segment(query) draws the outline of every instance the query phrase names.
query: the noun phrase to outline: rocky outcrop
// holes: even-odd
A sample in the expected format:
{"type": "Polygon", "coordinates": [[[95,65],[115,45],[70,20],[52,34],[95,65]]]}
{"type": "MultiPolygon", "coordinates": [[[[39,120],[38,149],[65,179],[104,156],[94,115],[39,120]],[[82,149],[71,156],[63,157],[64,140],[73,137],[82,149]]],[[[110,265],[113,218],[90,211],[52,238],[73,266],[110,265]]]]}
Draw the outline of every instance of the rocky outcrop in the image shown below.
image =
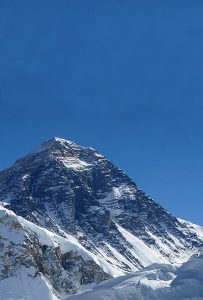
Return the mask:
{"type": "Polygon", "coordinates": [[[78,249],[73,245],[67,239],[57,240],[57,235],[50,235],[51,233],[21,218],[20,218],[10,211],[0,207],[0,282],[8,278],[17,276],[21,269],[28,273],[31,268],[33,272],[29,275],[34,281],[36,277],[43,277],[50,285],[54,292],[57,296],[72,294],[79,291],[81,284],[97,283],[109,278],[109,275],[104,272],[91,258],[83,258],[84,254],[82,249],[78,249]]]}

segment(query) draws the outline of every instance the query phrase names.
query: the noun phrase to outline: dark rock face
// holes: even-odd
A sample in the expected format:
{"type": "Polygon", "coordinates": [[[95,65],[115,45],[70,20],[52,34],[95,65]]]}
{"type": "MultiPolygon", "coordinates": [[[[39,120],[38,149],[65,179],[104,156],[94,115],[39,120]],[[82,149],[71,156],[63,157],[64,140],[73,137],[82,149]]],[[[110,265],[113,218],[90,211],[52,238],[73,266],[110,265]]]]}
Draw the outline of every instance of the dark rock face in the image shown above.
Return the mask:
{"type": "Polygon", "coordinates": [[[169,262],[177,261],[182,258],[182,254],[191,249],[191,253],[202,245],[202,241],[183,224],[169,213],[137,187],[135,183],[122,171],[114,166],[111,162],[92,148],[84,148],[63,139],[55,138],[43,144],[36,151],[16,162],[14,166],[0,173],[0,200],[2,204],[21,216],[62,236],[66,233],[74,235],[84,247],[94,253],[98,253],[98,248],[117,260],[119,268],[125,271],[133,270],[132,265],[136,268],[143,268],[143,262],[138,255],[132,254],[132,246],[119,229],[120,226],[142,241],[150,248],[157,251],[158,255],[169,262]],[[120,262],[110,247],[112,247],[130,263],[120,262]],[[160,243],[166,247],[162,247],[160,243]]]}
{"type": "MultiPolygon", "coordinates": [[[[110,277],[91,259],[85,259],[76,251],[71,250],[67,252],[64,249],[63,243],[68,248],[70,247],[67,240],[63,239],[62,244],[54,245],[56,242],[51,245],[52,238],[49,233],[38,227],[32,229],[33,225],[26,227],[26,223],[10,211],[0,209],[0,282],[8,278],[15,278],[20,272],[26,274],[33,279],[33,283],[36,279],[36,277],[40,277],[48,282],[52,291],[60,298],[61,295],[66,295],[78,292],[81,284],[98,283],[110,277]]],[[[6,299],[11,299],[1,294],[6,299]]]]}

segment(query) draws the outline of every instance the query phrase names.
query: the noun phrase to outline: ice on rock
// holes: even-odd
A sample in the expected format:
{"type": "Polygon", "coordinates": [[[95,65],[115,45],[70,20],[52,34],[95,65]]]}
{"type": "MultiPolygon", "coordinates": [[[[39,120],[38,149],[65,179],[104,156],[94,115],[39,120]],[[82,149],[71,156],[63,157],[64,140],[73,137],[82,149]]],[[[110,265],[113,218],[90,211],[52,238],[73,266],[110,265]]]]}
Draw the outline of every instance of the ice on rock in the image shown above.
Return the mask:
{"type": "MultiPolygon", "coordinates": [[[[19,160],[7,170],[0,172],[0,235],[0,239],[2,270],[7,273],[7,277],[1,273],[0,282],[17,275],[17,270],[23,266],[34,267],[36,271],[36,279],[40,273],[42,283],[46,278],[46,283],[53,289],[54,293],[61,297],[70,293],[78,292],[82,286],[97,283],[110,277],[116,277],[141,270],[153,263],[162,264],[173,264],[176,268],[187,261],[191,255],[198,253],[203,243],[203,231],[201,227],[179,219],[170,214],[155,201],[144,193],[126,174],[105,157],[93,148],[83,147],[61,138],[54,138],[41,145],[38,149],[19,160]]],[[[145,281],[142,285],[143,289],[148,289],[147,284],[151,283],[150,290],[157,285],[156,277],[160,280],[160,274],[164,275],[163,270],[153,271],[145,270],[148,275],[143,277],[145,281]]],[[[167,275],[168,280],[162,280],[162,284],[169,282],[171,277],[167,275]]],[[[129,277],[132,285],[136,277],[129,277]]],[[[115,290],[124,290],[120,288],[115,290]]]]}

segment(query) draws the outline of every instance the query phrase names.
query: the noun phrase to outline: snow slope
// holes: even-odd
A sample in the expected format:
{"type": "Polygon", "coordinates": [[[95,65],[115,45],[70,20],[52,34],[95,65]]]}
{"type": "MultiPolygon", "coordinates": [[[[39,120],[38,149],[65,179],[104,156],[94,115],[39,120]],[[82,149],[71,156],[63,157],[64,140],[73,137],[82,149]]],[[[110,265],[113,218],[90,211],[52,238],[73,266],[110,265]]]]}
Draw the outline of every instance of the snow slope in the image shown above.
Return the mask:
{"type": "Polygon", "coordinates": [[[11,211],[0,206],[0,300],[17,300],[23,299],[32,300],[36,299],[45,300],[54,300],[79,291],[81,284],[86,284],[99,282],[109,277],[102,269],[100,265],[103,267],[103,263],[93,254],[87,250],[72,236],[66,235],[66,237],[61,237],[56,234],[38,226],[18,216],[11,211]]]}
{"type": "Polygon", "coordinates": [[[16,275],[5,279],[0,281],[0,299],[3,300],[35,300],[33,299],[40,300],[59,300],[50,284],[46,280],[42,275],[39,275],[34,278],[35,272],[35,268],[23,268],[18,271],[16,275]]]}
{"type": "Polygon", "coordinates": [[[140,271],[123,276],[115,279],[107,280],[91,290],[85,292],[77,295],[68,297],[67,300],[124,300],[122,299],[129,300],[203,300],[203,253],[198,256],[194,256],[187,262],[177,269],[169,265],[159,265],[155,264],[140,271]]]}

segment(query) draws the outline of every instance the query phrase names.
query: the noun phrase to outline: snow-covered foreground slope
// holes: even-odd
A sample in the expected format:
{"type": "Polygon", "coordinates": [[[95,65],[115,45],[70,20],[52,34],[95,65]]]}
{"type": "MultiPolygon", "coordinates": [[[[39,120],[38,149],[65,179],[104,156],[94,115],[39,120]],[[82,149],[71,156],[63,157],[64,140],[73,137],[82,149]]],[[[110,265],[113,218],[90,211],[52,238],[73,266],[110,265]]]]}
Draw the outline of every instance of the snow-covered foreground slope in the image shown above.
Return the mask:
{"type": "Polygon", "coordinates": [[[194,256],[187,262],[180,267],[176,268],[170,265],[161,265],[155,264],[143,269],[143,270],[103,282],[93,289],[77,295],[68,297],[67,300],[141,300],[203,300],[203,253],[199,256],[194,256]]]}
{"type": "MultiPolygon", "coordinates": [[[[53,300],[64,299],[68,294],[77,292],[88,289],[89,285],[94,285],[99,282],[108,278],[108,275],[103,271],[105,270],[115,275],[120,275],[112,270],[111,265],[112,261],[105,256],[93,254],[80,245],[76,238],[67,234],[65,238],[36,225],[15,214],[1,206],[0,208],[0,300],[20,300],[24,299],[31,300],[53,300]]],[[[136,273],[132,273],[115,279],[107,280],[100,284],[91,291],[80,294],[70,299],[92,300],[99,299],[103,300],[136,299],[187,299],[185,298],[180,298],[180,295],[188,295],[189,299],[202,299],[200,298],[191,298],[197,293],[202,293],[201,284],[203,285],[203,258],[202,255],[198,258],[193,258],[179,269],[171,265],[157,264],[153,264],[136,273]],[[192,278],[187,276],[192,274],[192,278]]],[[[156,252],[149,248],[140,240],[129,233],[124,229],[118,225],[118,229],[133,247],[133,250],[143,261],[147,265],[154,261],[160,260],[156,252]]],[[[187,225],[193,230],[197,230],[200,235],[202,234],[202,228],[187,222],[187,225]]],[[[120,254],[111,249],[117,259],[124,259],[120,254]]]]}
{"type": "Polygon", "coordinates": [[[43,275],[35,277],[36,270],[33,268],[22,268],[13,276],[0,281],[0,299],[3,300],[25,300],[23,299],[30,300],[59,300],[52,287],[43,276],[43,275]]]}

